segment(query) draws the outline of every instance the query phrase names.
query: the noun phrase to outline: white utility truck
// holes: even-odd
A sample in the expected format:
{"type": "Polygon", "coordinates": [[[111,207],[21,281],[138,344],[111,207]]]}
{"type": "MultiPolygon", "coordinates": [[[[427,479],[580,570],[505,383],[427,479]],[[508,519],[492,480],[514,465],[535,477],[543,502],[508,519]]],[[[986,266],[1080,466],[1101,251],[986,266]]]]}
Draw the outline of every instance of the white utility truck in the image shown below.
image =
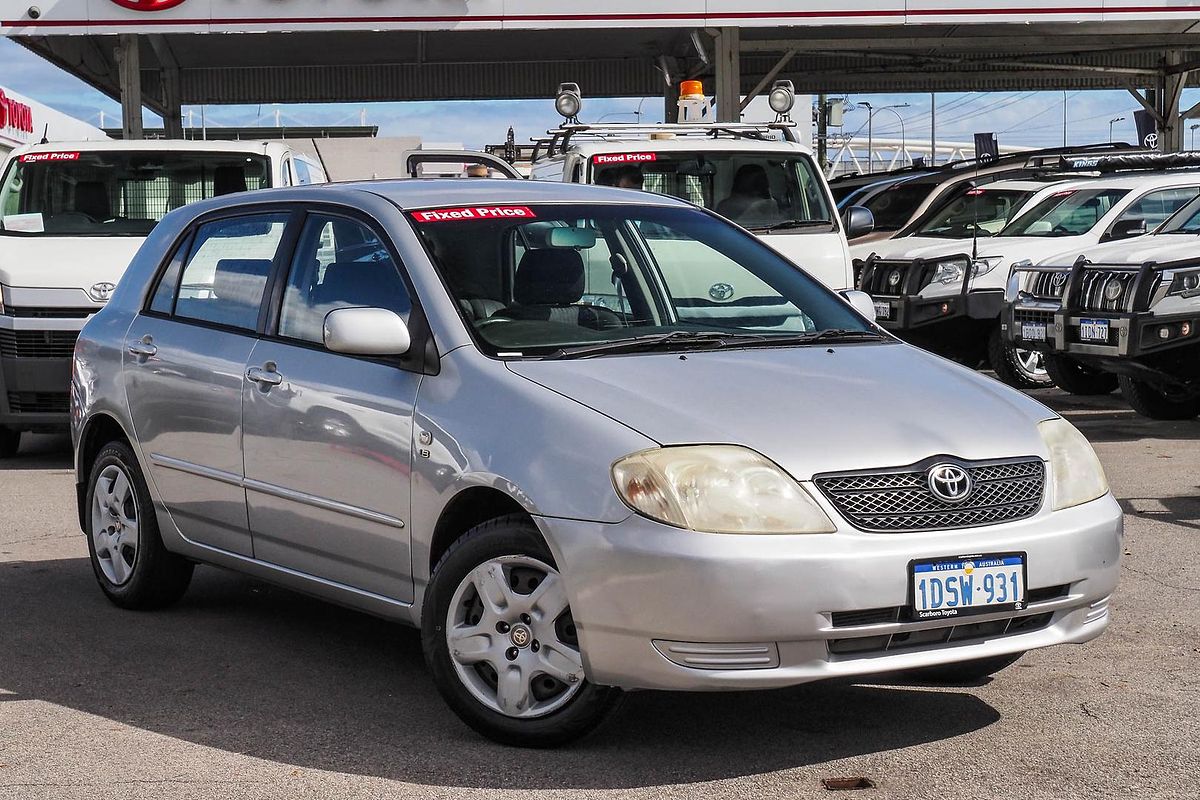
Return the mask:
{"type": "MultiPolygon", "coordinates": [[[[768,97],[777,120],[766,123],[727,123],[710,121],[710,104],[697,81],[687,81],[682,85],[679,122],[662,124],[582,124],[576,120],[582,104],[576,84],[561,85],[555,107],[566,120],[535,148],[531,168],[532,179],[606,185],[669,194],[703,206],[746,228],[823,283],[836,290],[851,289],[853,280],[847,237],[868,232],[873,223],[866,209],[852,208],[840,220],[827,181],[809,149],[800,142],[788,114],[795,99],[789,81],[778,81],[768,97]]],[[[717,281],[702,300],[718,307],[742,300],[743,290],[717,281]]],[[[597,287],[612,282],[610,277],[589,271],[589,279],[596,277],[597,287]]]]}
{"type": "Polygon", "coordinates": [[[170,141],[102,141],[41,143],[18,148],[7,157],[0,182],[0,459],[15,454],[22,432],[67,428],[71,359],[75,341],[87,318],[105,304],[143,240],[167,212],[199,199],[267,187],[325,182],[322,164],[280,142],[170,141]]]}

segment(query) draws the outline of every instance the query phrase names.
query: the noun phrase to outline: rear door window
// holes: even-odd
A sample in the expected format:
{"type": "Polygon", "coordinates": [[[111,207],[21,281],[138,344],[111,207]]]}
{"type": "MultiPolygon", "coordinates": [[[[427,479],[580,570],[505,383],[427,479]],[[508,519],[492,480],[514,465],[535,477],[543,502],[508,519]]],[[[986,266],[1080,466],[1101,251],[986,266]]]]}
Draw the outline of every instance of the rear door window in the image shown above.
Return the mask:
{"type": "Polygon", "coordinates": [[[288,214],[282,212],[228,218],[203,224],[197,229],[190,254],[180,276],[173,314],[179,318],[211,323],[249,331],[255,331],[266,284],[288,221],[288,214]]]}
{"type": "Polygon", "coordinates": [[[1153,230],[1197,195],[1200,190],[1196,187],[1179,187],[1149,192],[1129,206],[1119,219],[1143,219],[1147,230],[1153,230]]]}

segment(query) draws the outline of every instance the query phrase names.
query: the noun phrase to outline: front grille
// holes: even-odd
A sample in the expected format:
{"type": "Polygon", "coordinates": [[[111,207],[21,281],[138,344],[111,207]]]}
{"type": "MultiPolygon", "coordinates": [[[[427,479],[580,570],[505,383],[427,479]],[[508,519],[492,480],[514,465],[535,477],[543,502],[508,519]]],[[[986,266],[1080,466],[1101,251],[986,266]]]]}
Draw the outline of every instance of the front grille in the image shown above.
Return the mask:
{"type": "MultiPolygon", "coordinates": [[[[911,610],[904,606],[887,607],[850,611],[831,612],[832,628],[845,628],[884,624],[894,624],[910,617],[911,610]]],[[[1027,590],[1026,601],[1030,605],[1064,598],[1069,594],[1070,584],[1059,585],[1027,590]]]]}
{"type": "Polygon", "coordinates": [[[927,468],[943,460],[931,459],[921,464],[885,471],[817,476],[815,482],[822,492],[844,517],[859,529],[875,532],[914,531],[982,526],[1025,518],[1034,515],[1041,506],[1044,483],[1044,464],[1037,458],[1002,462],[960,463],[972,477],[973,488],[965,500],[950,504],[934,495],[928,485],[927,468]]]}
{"type": "Polygon", "coordinates": [[[935,644],[966,642],[1031,632],[1047,627],[1052,620],[1053,611],[1039,614],[973,623],[968,622],[955,625],[902,632],[886,635],[826,640],[829,652],[835,655],[864,655],[898,651],[935,644]]]}
{"type": "Polygon", "coordinates": [[[875,261],[871,270],[864,270],[859,279],[859,289],[873,296],[898,296],[906,293],[917,294],[932,282],[933,271],[921,261],[899,261],[895,262],[875,261]]]}
{"type": "Polygon", "coordinates": [[[24,413],[47,413],[64,414],[69,412],[69,395],[65,392],[8,392],[7,395],[10,411],[17,414],[24,413]]]}
{"type": "Polygon", "coordinates": [[[1028,289],[1029,293],[1038,298],[1049,299],[1062,299],[1068,275],[1067,270],[1057,272],[1037,272],[1032,274],[1032,281],[1028,289]]]}
{"type": "MultiPolygon", "coordinates": [[[[1131,311],[1138,272],[1133,270],[1094,269],[1083,269],[1080,275],[1079,308],[1084,311],[1131,311]]],[[[1147,296],[1154,293],[1162,279],[1161,273],[1155,273],[1152,285],[1148,288],[1147,296]]]]}
{"type": "Polygon", "coordinates": [[[79,331],[37,331],[0,329],[0,356],[12,358],[68,358],[72,357],[79,331]]]}
{"type": "Polygon", "coordinates": [[[76,318],[83,319],[97,312],[99,308],[77,307],[41,307],[25,306],[23,307],[9,307],[6,312],[11,316],[25,318],[76,318]]]}

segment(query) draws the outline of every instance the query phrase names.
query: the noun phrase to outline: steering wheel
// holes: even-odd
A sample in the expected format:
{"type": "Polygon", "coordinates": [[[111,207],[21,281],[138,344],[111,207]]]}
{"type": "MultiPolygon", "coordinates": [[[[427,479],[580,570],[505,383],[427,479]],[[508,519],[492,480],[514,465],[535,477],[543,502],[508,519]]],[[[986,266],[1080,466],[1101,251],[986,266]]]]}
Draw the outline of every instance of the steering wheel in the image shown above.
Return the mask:
{"type": "Polygon", "coordinates": [[[65,211],[55,214],[53,218],[57,221],[68,221],[72,219],[79,220],[81,219],[90,223],[97,224],[101,221],[84,212],[72,210],[70,211],[65,211]]]}
{"type": "Polygon", "coordinates": [[[1053,227],[1051,232],[1056,234],[1063,235],[1070,235],[1071,231],[1064,226],[1060,224],[1053,227]]]}

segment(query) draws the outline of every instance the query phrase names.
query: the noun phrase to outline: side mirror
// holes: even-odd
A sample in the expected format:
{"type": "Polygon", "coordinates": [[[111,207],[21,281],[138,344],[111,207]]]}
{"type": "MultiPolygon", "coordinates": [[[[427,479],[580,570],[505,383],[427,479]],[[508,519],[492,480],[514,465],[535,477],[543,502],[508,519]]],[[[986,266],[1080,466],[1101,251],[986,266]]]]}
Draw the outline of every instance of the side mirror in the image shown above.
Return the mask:
{"type": "Polygon", "coordinates": [[[839,293],[855,310],[868,320],[874,322],[877,316],[874,302],[871,296],[865,292],[857,290],[844,290],[839,293]]]}
{"type": "Polygon", "coordinates": [[[367,307],[335,309],[326,315],[324,323],[324,344],[330,351],[355,355],[398,356],[407,353],[411,346],[411,339],[406,324],[400,316],[387,309],[367,307]]]}
{"type": "Polygon", "coordinates": [[[854,239],[871,233],[874,229],[874,220],[873,213],[867,208],[860,206],[848,206],[843,213],[843,222],[847,239],[854,239]]]}
{"type": "Polygon", "coordinates": [[[1107,240],[1118,240],[1142,235],[1147,232],[1146,221],[1142,218],[1127,218],[1116,221],[1110,230],[1107,240]]]}

